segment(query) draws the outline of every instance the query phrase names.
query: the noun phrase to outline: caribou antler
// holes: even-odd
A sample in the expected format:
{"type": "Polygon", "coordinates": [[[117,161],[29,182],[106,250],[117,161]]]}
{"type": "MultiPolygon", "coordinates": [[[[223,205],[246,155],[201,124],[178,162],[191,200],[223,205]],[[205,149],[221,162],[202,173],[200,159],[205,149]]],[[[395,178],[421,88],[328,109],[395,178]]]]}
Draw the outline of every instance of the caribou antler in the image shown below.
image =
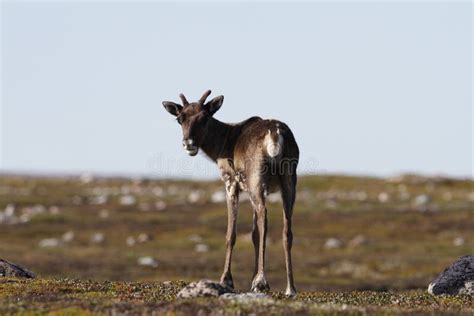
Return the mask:
{"type": "Polygon", "coordinates": [[[189,103],[185,97],[184,94],[181,93],[179,96],[182,101],[184,106],[189,104],[189,103]]]}
{"type": "Polygon", "coordinates": [[[207,90],[202,96],[199,101],[199,103],[203,105],[207,98],[211,93],[211,90],[207,90]]]}

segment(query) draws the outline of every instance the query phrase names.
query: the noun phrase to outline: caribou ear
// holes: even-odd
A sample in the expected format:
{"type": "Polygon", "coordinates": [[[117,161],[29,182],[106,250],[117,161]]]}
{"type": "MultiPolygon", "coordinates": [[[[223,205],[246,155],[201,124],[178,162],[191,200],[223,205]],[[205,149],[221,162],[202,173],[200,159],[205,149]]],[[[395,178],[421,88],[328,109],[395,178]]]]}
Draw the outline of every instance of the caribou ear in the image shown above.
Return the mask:
{"type": "Polygon", "coordinates": [[[173,102],[167,101],[163,101],[162,103],[165,109],[171,114],[175,116],[178,116],[181,111],[183,107],[180,105],[173,102]]]}
{"type": "Polygon", "coordinates": [[[222,105],[224,100],[224,96],[222,95],[214,98],[207,103],[206,102],[206,106],[205,106],[211,115],[212,115],[218,111],[222,105]]]}

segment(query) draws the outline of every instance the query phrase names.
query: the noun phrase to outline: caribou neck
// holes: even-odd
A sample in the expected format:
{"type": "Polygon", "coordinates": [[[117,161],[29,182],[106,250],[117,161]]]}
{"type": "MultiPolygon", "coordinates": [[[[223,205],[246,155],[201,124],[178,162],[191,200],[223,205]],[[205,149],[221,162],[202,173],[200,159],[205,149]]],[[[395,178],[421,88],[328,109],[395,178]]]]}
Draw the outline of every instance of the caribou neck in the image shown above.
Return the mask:
{"type": "Polygon", "coordinates": [[[215,161],[220,158],[226,158],[233,159],[234,141],[234,126],[221,122],[214,118],[211,118],[208,124],[207,132],[201,145],[201,148],[208,157],[215,161]]]}

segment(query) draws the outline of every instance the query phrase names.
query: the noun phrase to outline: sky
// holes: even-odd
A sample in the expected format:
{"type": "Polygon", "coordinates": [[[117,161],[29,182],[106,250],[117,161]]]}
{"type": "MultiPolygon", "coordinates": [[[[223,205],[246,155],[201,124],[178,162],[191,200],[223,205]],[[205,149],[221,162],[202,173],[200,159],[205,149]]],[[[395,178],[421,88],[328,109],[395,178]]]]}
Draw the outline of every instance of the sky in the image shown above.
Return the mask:
{"type": "Polygon", "coordinates": [[[181,146],[182,133],[180,127],[161,105],[162,100],[179,101],[178,94],[183,92],[190,100],[197,100],[205,90],[211,89],[214,96],[225,95],[224,105],[214,117],[225,122],[238,122],[255,115],[285,121],[294,132],[301,152],[299,173],[340,173],[383,176],[391,176],[403,173],[473,177],[472,44],[472,6],[470,2],[251,2],[108,2],[80,1],[25,2],[1,1],[1,128],[0,167],[3,172],[70,174],[87,172],[114,175],[143,175],[153,177],[213,178],[218,176],[216,167],[202,153],[196,157],[188,157],[181,146]]]}

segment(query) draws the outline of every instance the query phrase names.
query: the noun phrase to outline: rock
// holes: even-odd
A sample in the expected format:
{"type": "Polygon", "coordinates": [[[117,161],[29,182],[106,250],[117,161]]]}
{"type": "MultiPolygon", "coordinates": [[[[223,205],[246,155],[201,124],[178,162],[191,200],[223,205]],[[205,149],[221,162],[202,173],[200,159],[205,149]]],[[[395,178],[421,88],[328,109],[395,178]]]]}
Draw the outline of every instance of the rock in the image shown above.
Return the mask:
{"type": "Polygon", "coordinates": [[[353,248],[358,247],[364,245],[366,245],[368,242],[367,238],[363,235],[361,235],[359,234],[349,241],[348,246],[348,247],[353,248]]]}
{"type": "Polygon", "coordinates": [[[217,297],[227,293],[235,293],[233,289],[227,286],[214,281],[208,280],[202,280],[191,283],[179,291],[177,295],[178,298],[184,298],[205,297],[217,297]]]}
{"type": "Polygon", "coordinates": [[[204,253],[209,251],[209,246],[207,244],[203,244],[202,243],[195,245],[195,246],[194,250],[199,253],[204,253]]]}
{"type": "Polygon", "coordinates": [[[130,236],[126,238],[126,242],[127,246],[131,247],[135,245],[136,243],[136,239],[134,238],[136,237],[130,236]]]}
{"type": "Polygon", "coordinates": [[[35,278],[36,276],[34,273],[20,266],[1,259],[0,260],[0,277],[10,277],[31,278],[35,278]]]}
{"type": "Polygon", "coordinates": [[[44,239],[39,242],[39,246],[42,248],[52,248],[60,246],[63,244],[62,241],[56,238],[48,238],[44,239]]]}
{"type": "Polygon", "coordinates": [[[73,231],[69,231],[65,233],[62,236],[62,240],[67,243],[73,241],[73,240],[75,236],[74,232],[73,231]]]}
{"type": "Polygon", "coordinates": [[[110,215],[108,210],[107,209],[103,209],[99,211],[99,214],[98,214],[101,219],[105,219],[109,217],[109,215],[110,215]]]}
{"type": "Polygon", "coordinates": [[[121,196],[119,200],[120,205],[128,206],[133,205],[136,203],[136,198],[132,195],[123,195],[125,196],[121,196]]]}
{"type": "Polygon", "coordinates": [[[459,236],[459,237],[454,238],[453,243],[454,246],[459,247],[464,245],[465,243],[465,242],[464,238],[459,236]]]}
{"type": "Polygon", "coordinates": [[[144,257],[142,257],[138,258],[137,263],[142,266],[146,266],[155,268],[158,267],[158,262],[155,258],[148,256],[144,257]]]}
{"type": "Polygon", "coordinates": [[[98,233],[94,233],[91,238],[91,242],[96,244],[100,244],[104,242],[105,241],[105,237],[104,233],[100,233],[100,232],[98,233]]]}
{"type": "Polygon", "coordinates": [[[390,200],[390,196],[389,194],[385,192],[381,192],[378,196],[378,201],[381,203],[385,203],[389,201],[390,200]]]}
{"type": "Polygon", "coordinates": [[[159,201],[155,203],[155,209],[158,211],[162,211],[166,209],[167,205],[164,201],[159,201]]]}
{"type": "Polygon", "coordinates": [[[469,255],[460,258],[443,271],[433,282],[428,285],[428,293],[435,295],[447,294],[451,295],[468,294],[474,294],[474,255],[469,255]]]}
{"type": "Polygon", "coordinates": [[[144,233],[140,233],[137,238],[137,242],[139,243],[143,243],[147,242],[151,240],[151,238],[148,234],[144,233]]]}
{"type": "Polygon", "coordinates": [[[274,301],[273,300],[269,295],[262,293],[256,293],[250,292],[248,293],[225,293],[219,297],[223,299],[234,300],[241,302],[246,302],[258,300],[264,300],[270,302],[274,301]]]}
{"type": "Polygon", "coordinates": [[[220,203],[226,201],[226,196],[224,192],[222,191],[217,191],[213,193],[211,197],[211,201],[214,203],[220,203]]]}
{"type": "Polygon", "coordinates": [[[191,234],[193,235],[190,235],[188,239],[193,242],[199,243],[203,241],[203,238],[199,235],[195,234],[191,234]]]}
{"type": "Polygon", "coordinates": [[[324,245],[324,248],[327,249],[336,249],[342,247],[342,241],[336,238],[330,238],[328,239],[327,239],[324,245]]]}
{"type": "Polygon", "coordinates": [[[420,206],[424,206],[428,205],[431,201],[432,200],[431,197],[425,194],[420,195],[416,196],[413,202],[414,205],[420,207],[420,206]]]}

